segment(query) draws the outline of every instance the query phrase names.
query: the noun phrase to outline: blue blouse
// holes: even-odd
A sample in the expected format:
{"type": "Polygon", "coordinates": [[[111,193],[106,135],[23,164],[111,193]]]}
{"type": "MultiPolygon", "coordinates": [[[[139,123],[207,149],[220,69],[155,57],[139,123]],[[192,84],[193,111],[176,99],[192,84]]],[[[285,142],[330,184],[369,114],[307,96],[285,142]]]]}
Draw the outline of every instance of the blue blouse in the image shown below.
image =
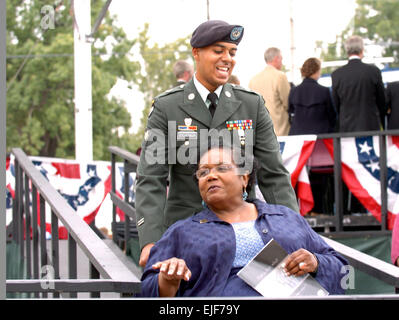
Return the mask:
{"type": "Polygon", "coordinates": [[[232,224],[235,233],[236,243],[236,251],[235,258],[233,263],[233,267],[244,267],[250,260],[254,258],[257,253],[263,248],[264,244],[261,237],[257,231],[255,227],[255,220],[246,221],[232,224]]]}
{"type": "MultiPolygon", "coordinates": [[[[169,228],[151,250],[149,259],[142,275],[142,296],[149,297],[159,297],[158,282],[158,270],[151,269],[154,263],[174,257],[184,259],[192,274],[190,281],[182,281],[176,296],[195,296],[199,297],[218,296],[255,296],[259,294],[236,275],[242,267],[233,267],[236,251],[235,233],[232,225],[219,219],[209,208],[204,210],[187,219],[178,221],[169,228]]],[[[341,273],[342,266],[347,265],[347,261],[329,246],[325,242],[309,225],[301,215],[284,206],[268,204],[258,200],[253,200],[258,212],[258,217],[255,222],[255,227],[264,244],[268,242],[273,238],[289,253],[303,248],[315,254],[319,262],[318,270],[315,279],[331,294],[343,294],[344,291],[340,284],[341,280],[347,273],[341,273]]]]}

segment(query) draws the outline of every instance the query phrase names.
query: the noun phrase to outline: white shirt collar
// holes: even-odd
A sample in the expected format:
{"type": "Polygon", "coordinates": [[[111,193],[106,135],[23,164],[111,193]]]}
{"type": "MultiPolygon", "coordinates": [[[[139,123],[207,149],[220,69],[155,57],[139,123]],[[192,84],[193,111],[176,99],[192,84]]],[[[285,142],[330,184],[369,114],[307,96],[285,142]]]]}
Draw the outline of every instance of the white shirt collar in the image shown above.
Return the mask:
{"type": "MultiPolygon", "coordinates": [[[[208,106],[207,99],[207,97],[210,92],[196,77],[196,74],[194,74],[193,79],[194,84],[197,90],[205,104],[208,106]]],[[[223,85],[221,85],[214,91],[218,98],[220,97],[220,94],[223,88],[223,85]]]]}
{"type": "Polygon", "coordinates": [[[350,60],[358,59],[361,60],[360,56],[356,55],[353,55],[349,57],[349,61],[350,60]]]}

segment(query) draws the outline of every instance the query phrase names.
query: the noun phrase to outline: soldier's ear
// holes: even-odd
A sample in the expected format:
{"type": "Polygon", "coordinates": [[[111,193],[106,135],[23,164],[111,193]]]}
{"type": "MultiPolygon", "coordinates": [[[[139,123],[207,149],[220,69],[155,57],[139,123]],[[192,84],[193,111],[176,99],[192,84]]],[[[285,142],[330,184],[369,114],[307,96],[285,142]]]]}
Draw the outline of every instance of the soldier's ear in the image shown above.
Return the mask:
{"type": "Polygon", "coordinates": [[[192,54],[196,62],[197,60],[198,62],[200,48],[192,48],[192,54]]]}

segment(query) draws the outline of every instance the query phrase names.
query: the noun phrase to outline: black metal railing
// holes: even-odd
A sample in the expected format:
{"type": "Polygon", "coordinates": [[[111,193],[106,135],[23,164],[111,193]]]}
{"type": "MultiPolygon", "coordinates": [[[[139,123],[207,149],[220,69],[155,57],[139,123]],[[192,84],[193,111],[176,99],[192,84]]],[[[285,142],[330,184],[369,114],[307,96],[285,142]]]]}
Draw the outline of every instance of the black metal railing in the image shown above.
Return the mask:
{"type": "Polygon", "coordinates": [[[111,146],[108,148],[111,153],[111,161],[112,171],[111,173],[112,179],[110,196],[113,204],[112,219],[112,234],[114,242],[127,253],[128,244],[131,236],[138,238],[136,226],[136,211],[134,205],[134,199],[131,198],[130,193],[134,186],[130,186],[131,173],[135,173],[139,162],[139,156],[115,146],[111,146]],[[123,200],[118,196],[116,188],[116,173],[117,159],[119,158],[123,160],[123,200]],[[124,212],[124,222],[118,222],[117,219],[117,207],[124,212]]]}
{"type": "MultiPolygon", "coordinates": [[[[381,233],[389,233],[387,226],[388,203],[387,182],[387,159],[386,136],[399,136],[399,130],[387,130],[385,131],[373,131],[355,132],[339,133],[321,134],[317,135],[317,140],[326,139],[333,139],[334,152],[333,157],[334,160],[333,165],[334,193],[334,211],[331,217],[305,217],[313,228],[317,226],[324,228],[326,234],[333,232],[337,234],[344,232],[348,233],[349,231],[345,230],[345,226],[349,226],[352,222],[354,225],[359,224],[366,226],[366,234],[371,230],[375,231],[375,227],[378,226],[376,231],[381,233]],[[341,138],[354,137],[367,137],[369,136],[379,136],[379,155],[380,178],[381,202],[381,221],[377,221],[372,215],[371,217],[366,215],[358,217],[354,216],[349,218],[345,216],[342,173],[341,138]],[[367,226],[374,228],[367,230],[367,226]]],[[[356,229],[354,232],[359,233],[356,229]]]]}
{"type": "Polygon", "coordinates": [[[69,293],[69,297],[77,297],[77,292],[90,292],[91,297],[100,297],[100,292],[113,292],[126,295],[134,295],[140,291],[140,281],[106,244],[74,210],[37,169],[21,149],[16,148],[11,151],[15,158],[15,197],[13,201],[13,220],[9,226],[12,240],[16,242],[20,249],[20,255],[26,267],[26,279],[6,280],[6,293],[18,292],[33,293],[35,297],[47,297],[50,292],[55,299],[61,294],[69,293]],[[68,232],[68,279],[60,279],[60,256],[58,230],[60,220],[68,232]],[[77,279],[77,245],[89,261],[90,279],[77,279]],[[45,224],[48,213],[46,208],[50,208],[51,222],[51,254],[48,255],[45,224]],[[53,271],[50,278],[47,273],[45,280],[40,278],[41,269],[48,266],[53,271]]]}

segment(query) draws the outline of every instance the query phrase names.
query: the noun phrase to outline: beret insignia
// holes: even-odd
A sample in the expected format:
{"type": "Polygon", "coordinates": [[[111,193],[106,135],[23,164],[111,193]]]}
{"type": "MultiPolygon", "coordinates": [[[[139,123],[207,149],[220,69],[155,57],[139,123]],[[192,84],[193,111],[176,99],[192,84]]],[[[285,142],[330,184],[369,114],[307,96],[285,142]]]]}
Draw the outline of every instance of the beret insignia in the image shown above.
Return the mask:
{"type": "Polygon", "coordinates": [[[234,27],[231,32],[230,35],[231,40],[234,41],[235,41],[240,38],[241,35],[243,30],[243,27],[234,27]]]}

